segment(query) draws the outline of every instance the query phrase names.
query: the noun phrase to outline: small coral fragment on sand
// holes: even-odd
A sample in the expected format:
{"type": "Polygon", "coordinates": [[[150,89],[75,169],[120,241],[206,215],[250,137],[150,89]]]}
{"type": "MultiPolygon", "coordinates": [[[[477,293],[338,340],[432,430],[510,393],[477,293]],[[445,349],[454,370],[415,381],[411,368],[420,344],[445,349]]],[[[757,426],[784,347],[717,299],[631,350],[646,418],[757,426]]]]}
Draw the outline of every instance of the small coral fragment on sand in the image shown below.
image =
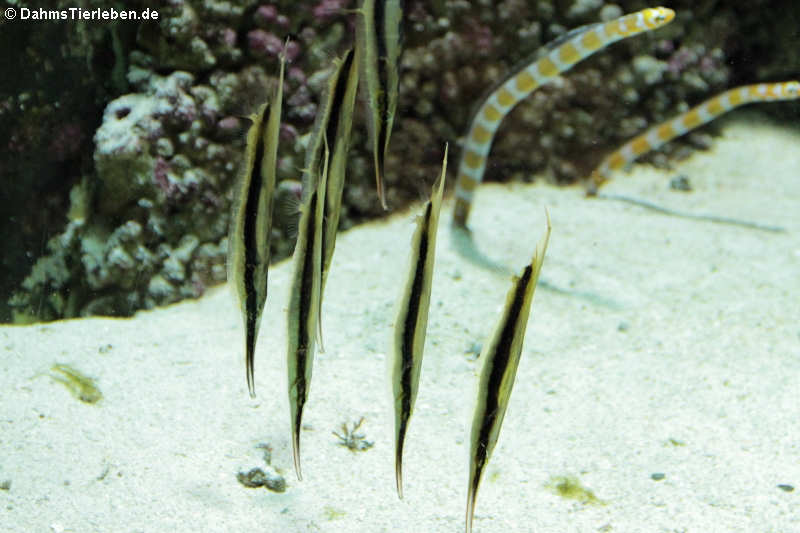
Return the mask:
{"type": "Polygon", "coordinates": [[[357,423],[353,423],[352,428],[348,429],[347,423],[343,423],[341,426],[342,435],[335,431],[331,432],[340,439],[338,444],[347,448],[351,451],[366,451],[375,444],[371,441],[367,441],[364,434],[356,432],[364,421],[364,417],[361,417],[357,423]]]}

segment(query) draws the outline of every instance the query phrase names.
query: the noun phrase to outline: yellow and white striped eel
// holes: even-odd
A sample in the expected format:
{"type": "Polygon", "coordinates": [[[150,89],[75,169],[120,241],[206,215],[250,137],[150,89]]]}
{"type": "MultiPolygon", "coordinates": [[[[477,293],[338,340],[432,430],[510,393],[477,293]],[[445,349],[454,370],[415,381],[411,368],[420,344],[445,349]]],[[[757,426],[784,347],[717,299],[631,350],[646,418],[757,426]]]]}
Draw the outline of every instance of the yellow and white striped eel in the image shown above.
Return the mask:
{"type": "Polygon", "coordinates": [[[677,137],[681,136],[694,129],[739,106],[750,103],[788,100],[800,98],[800,81],[793,81],[747,85],[728,90],[694,107],[688,111],[639,135],[605,158],[591,174],[590,193],[595,192],[597,188],[610,178],[612,172],[627,166],[644,154],[659,147],[677,137]]]}
{"type": "Polygon", "coordinates": [[[483,103],[473,118],[464,146],[458,173],[453,224],[465,228],[475,189],[482,180],[493,138],[502,120],[512,108],[536,89],[570,68],[578,62],[612,43],[662,26],[670,22],[675,16],[674,10],[662,7],[654,7],[626,15],[612,21],[587,25],[576,29],[544,47],[544,54],[528,65],[505,80],[483,103]]]}

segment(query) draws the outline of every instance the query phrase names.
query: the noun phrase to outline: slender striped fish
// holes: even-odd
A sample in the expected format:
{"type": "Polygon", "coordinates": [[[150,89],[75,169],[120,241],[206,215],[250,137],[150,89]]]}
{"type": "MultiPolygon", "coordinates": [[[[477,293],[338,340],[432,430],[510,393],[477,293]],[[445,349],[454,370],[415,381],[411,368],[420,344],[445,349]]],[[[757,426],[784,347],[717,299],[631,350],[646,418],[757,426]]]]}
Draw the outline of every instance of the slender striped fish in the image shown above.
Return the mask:
{"type": "Polygon", "coordinates": [[[317,326],[321,281],[322,224],[324,212],[328,154],[326,148],[323,171],[319,180],[311,190],[301,207],[298,237],[294,252],[294,267],[287,314],[288,334],[288,353],[287,357],[288,383],[294,464],[298,480],[302,480],[300,461],[300,437],[303,409],[307,399],[312,373],[315,345],[315,334],[317,326]]]}
{"type": "Polygon", "coordinates": [[[514,277],[511,288],[508,292],[504,309],[490,342],[483,350],[480,359],[484,361],[479,382],[477,399],[470,436],[470,467],[466,514],[466,532],[470,533],[479,483],[497,440],[513,386],[522,348],[531,305],[550,236],[551,226],[548,213],[546,231],[537,246],[530,264],[525,267],[519,277],[514,277]]]}
{"type": "Polygon", "coordinates": [[[303,181],[308,190],[316,186],[324,166],[328,163],[328,173],[324,207],[325,213],[322,226],[321,281],[318,315],[318,340],[322,350],[321,316],[322,296],[332,260],[340,215],[343,189],[344,185],[359,73],[357,56],[351,48],[337,61],[329,78],[324,102],[317,115],[314,128],[307,151],[303,181]],[[325,152],[330,154],[330,161],[324,161],[325,152]]]}
{"type": "Polygon", "coordinates": [[[367,94],[368,110],[370,115],[369,128],[372,140],[377,191],[382,208],[387,209],[384,186],[384,164],[397,107],[399,88],[399,61],[402,48],[401,24],[402,20],[402,0],[363,0],[362,6],[358,11],[360,15],[356,37],[356,44],[363,69],[362,77],[365,90],[367,94]]]}
{"type": "Polygon", "coordinates": [[[331,151],[327,182],[324,225],[323,226],[323,242],[322,287],[324,288],[334,252],[341,207],[354,112],[355,100],[359,78],[359,67],[357,55],[350,49],[339,62],[335,83],[331,83],[329,90],[332,94],[330,106],[330,119],[328,123],[326,138],[331,151]]]}
{"type": "Polygon", "coordinates": [[[580,61],[616,41],[658,28],[670,22],[676,14],[669,8],[657,7],[642,10],[605,23],[597,23],[577,28],[542,48],[537,55],[537,59],[503,81],[482,104],[473,118],[463,147],[456,185],[453,224],[458,227],[466,228],[475,189],[482,181],[487,159],[494,136],[503,118],[521,101],[537,88],[548,82],[580,61]]]}
{"type": "Polygon", "coordinates": [[[243,315],[245,334],[245,353],[247,384],[250,396],[255,397],[254,372],[254,357],[261,316],[267,297],[267,282],[270,257],[270,238],[272,223],[273,197],[276,183],[276,166],[282,103],[282,94],[285,60],[282,55],[278,83],[271,102],[265,102],[250,118],[252,123],[246,138],[245,159],[233,209],[228,254],[228,279],[238,298],[243,315]]]}
{"type": "Polygon", "coordinates": [[[394,342],[394,357],[391,368],[391,380],[394,403],[396,456],[395,457],[397,494],[402,500],[402,464],[404,441],[417,394],[427,326],[439,215],[441,208],[446,172],[448,150],[446,145],[439,183],[425,207],[423,215],[417,218],[417,226],[412,238],[409,276],[402,294],[395,323],[394,342]]]}
{"type": "Polygon", "coordinates": [[[704,102],[684,113],[649,130],[630,141],[604,159],[591,175],[590,194],[610,178],[612,172],[632,164],[638,157],[694,129],[739,106],[750,103],[790,100],[800,98],[800,81],[791,81],[748,85],[728,90],[704,102]]]}

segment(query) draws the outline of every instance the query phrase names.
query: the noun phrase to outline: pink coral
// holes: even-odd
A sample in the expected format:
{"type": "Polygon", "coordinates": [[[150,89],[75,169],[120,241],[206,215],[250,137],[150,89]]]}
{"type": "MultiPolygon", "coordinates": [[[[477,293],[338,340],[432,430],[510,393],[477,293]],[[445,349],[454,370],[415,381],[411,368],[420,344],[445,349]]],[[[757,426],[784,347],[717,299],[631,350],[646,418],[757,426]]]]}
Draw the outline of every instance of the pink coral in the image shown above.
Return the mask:
{"type": "Polygon", "coordinates": [[[298,131],[295,127],[290,124],[286,123],[281,123],[280,128],[280,140],[285,141],[291,142],[295,140],[299,135],[298,131]]]}
{"type": "Polygon", "coordinates": [[[348,0],[323,0],[312,9],[313,16],[321,21],[322,21],[341,14],[348,3],[348,0]]]}
{"type": "Polygon", "coordinates": [[[227,46],[231,47],[235,46],[237,38],[236,31],[231,28],[224,28],[220,33],[219,37],[220,41],[227,46]]]}
{"type": "Polygon", "coordinates": [[[491,55],[493,46],[493,35],[490,27],[474,20],[469,24],[469,28],[466,34],[466,38],[467,42],[471,42],[479,55],[483,56],[487,56],[491,55]]]}
{"type": "Polygon", "coordinates": [[[240,131],[242,127],[240,119],[234,116],[228,116],[221,119],[217,122],[217,130],[220,135],[224,137],[228,137],[240,131]]]}
{"type": "Polygon", "coordinates": [[[56,129],[50,145],[49,153],[54,160],[59,161],[64,161],[79,151],[83,138],[83,132],[78,122],[69,122],[56,129]]]}
{"type": "Polygon", "coordinates": [[[170,169],[170,165],[160,156],[156,161],[153,171],[153,177],[156,184],[168,197],[175,193],[175,185],[172,183],[167,175],[170,169]]]}
{"type": "Polygon", "coordinates": [[[285,47],[285,52],[287,61],[291,62],[295,60],[299,55],[301,50],[299,42],[293,41],[289,41],[285,47]]]}
{"type": "Polygon", "coordinates": [[[254,15],[256,22],[275,22],[277,18],[278,14],[276,6],[271,5],[260,5],[257,9],[254,15]]]}
{"type": "Polygon", "coordinates": [[[283,49],[283,41],[278,37],[272,33],[267,32],[261,29],[256,29],[251,31],[247,34],[249,49],[256,55],[267,55],[277,57],[283,49]]]}
{"type": "Polygon", "coordinates": [[[291,82],[301,85],[305,84],[307,80],[306,74],[301,68],[297,67],[289,67],[287,74],[287,79],[291,82]]]}

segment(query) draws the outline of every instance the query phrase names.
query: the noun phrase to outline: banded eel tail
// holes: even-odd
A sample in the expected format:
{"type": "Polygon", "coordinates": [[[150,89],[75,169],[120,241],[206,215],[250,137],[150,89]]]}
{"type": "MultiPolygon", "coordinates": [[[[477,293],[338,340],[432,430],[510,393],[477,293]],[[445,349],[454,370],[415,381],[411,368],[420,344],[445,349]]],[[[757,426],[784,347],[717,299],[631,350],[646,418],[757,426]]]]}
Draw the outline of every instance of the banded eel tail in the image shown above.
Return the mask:
{"type": "Polygon", "coordinates": [[[591,174],[589,186],[589,194],[594,195],[599,187],[609,179],[612,172],[627,166],[644,154],[661,146],[669,141],[690,131],[739,106],[750,103],[788,100],[800,98],[800,81],[793,80],[779,83],[747,85],[728,90],[704,102],[684,113],[639,135],[605,158],[591,174]]]}
{"type": "Polygon", "coordinates": [[[466,227],[474,192],[477,186],[482,180],[493,138],[503,118],[516,105],[537,88],[569,69],[581,60],[616,41],[658,28],[670,22],[676,14],[670,8],[656,7],[629,14],[612,21],[579,27],[541,49],[536,60],[506,79],[483,103],[473,117],[462,153],[456,186],[456,196],[453,221],[455,226],[466,227]]]}

